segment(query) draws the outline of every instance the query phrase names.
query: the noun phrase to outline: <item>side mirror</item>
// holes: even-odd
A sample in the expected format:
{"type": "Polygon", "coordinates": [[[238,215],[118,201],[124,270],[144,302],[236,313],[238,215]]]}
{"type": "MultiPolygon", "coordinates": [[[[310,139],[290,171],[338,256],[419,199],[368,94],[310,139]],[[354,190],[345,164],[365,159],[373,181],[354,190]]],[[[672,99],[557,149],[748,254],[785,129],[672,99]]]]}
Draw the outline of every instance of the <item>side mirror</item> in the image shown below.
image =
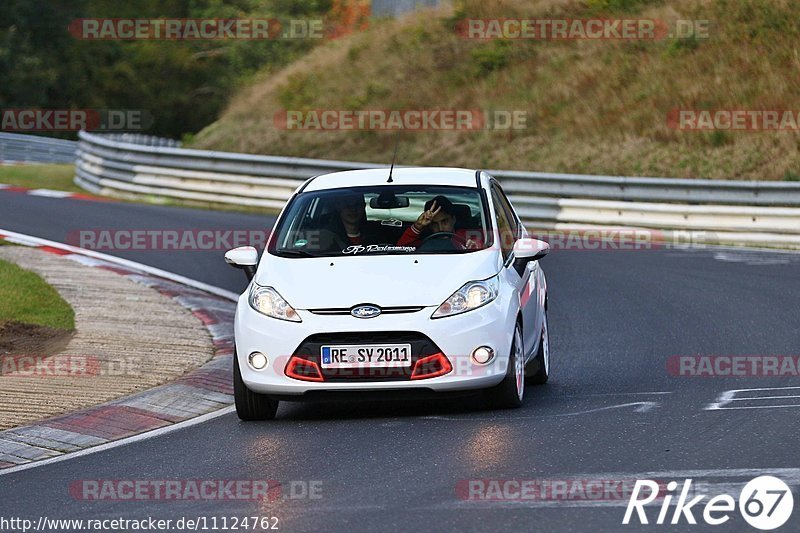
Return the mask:
{"type": "Polygon", "coordinates": [[[226,263],[234,267],[244,270],[248,280],[252,280],[255,275],[258,262],[258,253],[255,247],[249,246],[243,246],[227,251],[224,256],[226,263]]]}
{"type": "Polygon", "coordinates": [[[514,254],[515,258],[514,265],[515,270],[522,276],[525,268],[530,261],[534,261],[540,259],[549,253],[550,249],[550,245],[546,242],[537,239],[527,238],[523,238],[516,241],[514,245],[514,254]]]}

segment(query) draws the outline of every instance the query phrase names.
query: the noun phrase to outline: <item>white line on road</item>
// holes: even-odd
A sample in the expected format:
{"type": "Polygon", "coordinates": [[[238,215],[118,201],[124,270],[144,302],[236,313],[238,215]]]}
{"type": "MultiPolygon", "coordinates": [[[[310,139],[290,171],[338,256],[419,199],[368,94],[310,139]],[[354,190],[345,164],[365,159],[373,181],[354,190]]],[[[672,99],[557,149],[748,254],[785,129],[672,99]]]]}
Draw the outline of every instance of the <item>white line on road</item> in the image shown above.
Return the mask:
{"type": "Polygon", "coordinates": [[[776,396],[754,397],[737,397],[732,399],[731,401],[745,401],[762,400],[785,399],[787,398],[792,399],[800,398],[800,395],[780,395],[776,396]]]}
{"type": "Polygon", "coordinates": [[[704,410],[732,410],[755,409],[789,408],[794,407],[800,407],[800,404],[776,405],[744,406],[727,406],[735,401],[762,400],[778,400],[784,398],[797,398],[798,396],[783,395],[747,396],[742,397],[737,395],[738,393],[757,392],[767,391],[769,392],[791,390],[799,390],[800,386],[785,387],[738,389],[724,391],[718,395],[715,401],[705,407],[704,410]]]}
{"type": "Polygon", "coordinates": [[[149,439],[209,421],[234,412],[235,406],[229,406],[222,409],[188,420],[122,439],[95,446],[74,452],[68,453],[47,459],[26,463],[21,465],[0,470],[0,476],[6,475],[59,462],[77,458],[149,439]]]}
{"type": "Polygon", "coordinates": [[[635,412],[642,413],[647,412],[659,405],[658,402],[644,401],[642,402],[634,402],[609,406],[592,409],[588,410],[562,414],[558,414],[553,416],[572,416],[597,412],[607,410],[627,407],[638,406],[634,411],[635,412]]]}
{"type": "Polygon", "coordinates": [[[54,190],[48,189],[36,189],[28,191],[29,195],[44,197],[59,198],[64,198],[72,196],[73,193],[65,191],[54,190]]]}

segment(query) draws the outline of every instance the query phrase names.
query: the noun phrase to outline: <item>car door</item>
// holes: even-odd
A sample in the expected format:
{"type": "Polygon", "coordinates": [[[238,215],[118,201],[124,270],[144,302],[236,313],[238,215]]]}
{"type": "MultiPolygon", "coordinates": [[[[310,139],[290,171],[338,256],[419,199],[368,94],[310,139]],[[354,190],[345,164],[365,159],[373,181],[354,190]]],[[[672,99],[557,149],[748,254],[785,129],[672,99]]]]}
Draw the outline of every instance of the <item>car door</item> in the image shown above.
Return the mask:
{"type": "MultiPolygon", "coordinates": [[[[515,225],[512,218],[503,204],[498,193],[499,188],[493,180],[490,186],[490,196],[494,213],[494,223],[498,233],[498,243],[504,263],[500,274],[502,283],[512,286],[519,295],[525,288],[526,281],[513,267],[514,258],[513,247],[516,240],[515,225]]],[[[524,343],[524,353],[528,353],[529,342],[526,335],[523,335],[524,343]]],[[[527,327],[525,315],[523,311],[523,333],[527,331],[527,327]]]]}
{"type": "Polygon", "coordinates": [[[507,252],[511,257],[511,262],[506,261],[506,268],[509,280],[512,280],[520,295],[520,300],[523,322],[524,354],[531,354],[537,346],[542,325],[537,303],[538,297],[537,285],[538,273],[538,261],[529,261],[520,273],[513,266],[513,246],[516,241],[525,236],[524,228],[500,185],[493,179],[491,185],[491,193],[496,215],[496,223],[501,235],[501,247],[505,260],[507,252]],[[498,217],[498,213],[503,213],[502,217],[498,217]]]}

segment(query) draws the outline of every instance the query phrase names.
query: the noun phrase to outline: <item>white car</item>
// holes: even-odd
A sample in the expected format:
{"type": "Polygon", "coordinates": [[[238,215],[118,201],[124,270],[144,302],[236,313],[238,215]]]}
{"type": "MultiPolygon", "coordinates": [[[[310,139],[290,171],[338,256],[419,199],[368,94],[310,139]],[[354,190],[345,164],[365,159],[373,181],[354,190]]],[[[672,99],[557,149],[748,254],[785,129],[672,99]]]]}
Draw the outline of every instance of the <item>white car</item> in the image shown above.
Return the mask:
{"type": "Polygon", "coordinates": [[[224,255],[229,264],[244,269],[251,283],[238,301],[235,320],[234,390],[237,413],[242,420],[274,419],[279,401],[366,398],[380,394],[441,397],[445,393],[482,391],[493,406],[504,408],[522,405],[526,375],[529,383],[545,384],[550,372],[546,278],[537,261],[549,252],[549,244],[531,238],[496,180],[486,172],[453,168],[401,168],[346,171],[312,177],[297,189],[280,214],[260,262],[255,247],[235,248],[224,255]]]}

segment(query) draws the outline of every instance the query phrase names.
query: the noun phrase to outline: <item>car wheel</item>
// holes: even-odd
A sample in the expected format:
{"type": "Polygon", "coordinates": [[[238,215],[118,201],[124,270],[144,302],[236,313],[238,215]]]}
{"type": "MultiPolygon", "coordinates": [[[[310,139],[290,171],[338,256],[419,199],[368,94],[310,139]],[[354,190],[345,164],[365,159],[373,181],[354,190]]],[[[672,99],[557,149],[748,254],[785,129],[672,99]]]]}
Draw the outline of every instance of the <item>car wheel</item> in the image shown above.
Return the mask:
{"type": "Polygon", "coordinates": [[[550,360],[550,345],[547,318],[547,315],[545,311],[539,347],[536,356],[531,361],[526,372],[528,382],[535,385],[545,384],[549,380],[550,360]]]}
{"type": "Polygon", "coordinates": [[[523,341],[521,325],[517,323],[515,328],[506,375],[502,382],[487,391],[489,403],[492,407],[504,409],[509,408],[516,408],[522,405],[523,401],[525,384],[524,367],[523,341]]]}
{"type": "Polygon", "coordinates": [[[262,394],[256,393],[247,388],[243,381],[238,361],[238,356],[234,352],[233,359],[233,370],[234,392],[235,405],[237,414],[240,419],[246,421],[269,420],[274,419],[276,414],[279,402],[271,399],[267,396],[262,394]]]}

